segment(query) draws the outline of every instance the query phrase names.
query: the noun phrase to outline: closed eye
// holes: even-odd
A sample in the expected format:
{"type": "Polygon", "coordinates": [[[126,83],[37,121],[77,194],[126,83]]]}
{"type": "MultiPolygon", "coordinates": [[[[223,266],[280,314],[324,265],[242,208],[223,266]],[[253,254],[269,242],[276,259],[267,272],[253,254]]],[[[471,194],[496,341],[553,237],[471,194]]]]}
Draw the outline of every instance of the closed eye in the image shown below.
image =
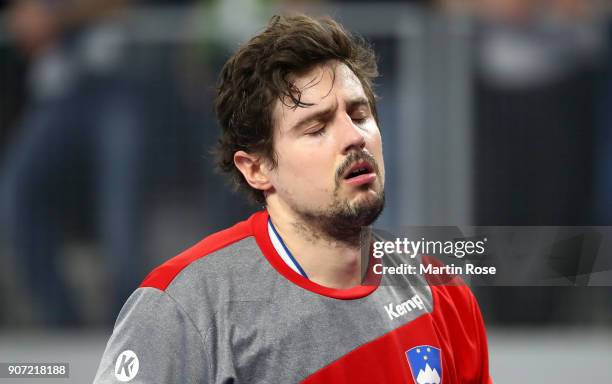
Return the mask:
{"type": "Polygon", "coordinates": [[[355,108],[351,111],[350,116],[352,121],[357,124],[361,124],[365,123],[370,116],[371,116],[369,108],[367,104],[360,104],[359,106],[355,108]]]}
{"type": "Polygon", "coordinates": [[[309,136],[321,136],[325,133],[326,125],[324,125],[319,128],[315,130],[307,132],[306,135],[309,136]]]}

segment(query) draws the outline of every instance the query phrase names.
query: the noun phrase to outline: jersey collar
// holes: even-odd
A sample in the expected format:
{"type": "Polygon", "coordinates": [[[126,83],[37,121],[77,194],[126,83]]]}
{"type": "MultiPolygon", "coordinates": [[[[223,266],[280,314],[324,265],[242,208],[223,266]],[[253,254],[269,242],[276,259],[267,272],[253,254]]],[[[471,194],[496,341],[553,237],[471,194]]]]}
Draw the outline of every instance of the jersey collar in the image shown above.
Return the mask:
{"type": "Polygon", "coordinates": [[[269,219],[269,215],[267,211],[260,211],[251,217],[251,227],[257,243],[265,257],[275,270],[288,280],[302,288],[317,294],[337,299],[348,300],[363,298],[374,292],[378,287],[380,283],[380,275],[376,275],[372,279],[368,278],[371,284],[365,285],[361,285],[347,289],[339,289],[326,287],[318,284],[306,278],[288,264],[279,253],[272,241],[268,227],[269,219]]]}
{"type": "Polygon", "coordinates": [[[268,234],[273,245],[275,249],[283,261],[292,269],[307,279],[308,277],[306,273],[292,254],[284,242],[274,226],[270,217],[268,219],[268,234]]]}

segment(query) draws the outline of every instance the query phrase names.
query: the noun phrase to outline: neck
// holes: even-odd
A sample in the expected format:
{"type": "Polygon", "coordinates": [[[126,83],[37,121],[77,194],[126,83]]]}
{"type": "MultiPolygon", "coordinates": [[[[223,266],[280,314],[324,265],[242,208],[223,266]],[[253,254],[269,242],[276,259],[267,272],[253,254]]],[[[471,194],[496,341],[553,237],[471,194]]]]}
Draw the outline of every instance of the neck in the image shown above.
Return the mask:
{"type": "Polygon", "coordinates": [[[304,270],[311,281],[330,288],[345,289],[360,285],[362,276],[361,265],[361,249],[359,243],[349,243],[336,240],[323,233],[311,223],[304,220],[291,210],[287,209],[281,209],[273,204],[268,204],[267,209],[275,228],[297,261],[304,270]]]}

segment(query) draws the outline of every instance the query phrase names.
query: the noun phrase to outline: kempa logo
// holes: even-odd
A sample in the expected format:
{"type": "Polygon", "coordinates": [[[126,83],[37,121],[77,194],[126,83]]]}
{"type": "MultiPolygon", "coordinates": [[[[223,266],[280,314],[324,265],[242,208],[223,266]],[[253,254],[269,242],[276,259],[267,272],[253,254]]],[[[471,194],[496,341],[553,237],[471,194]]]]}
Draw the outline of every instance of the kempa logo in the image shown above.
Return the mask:
{"type": "Polygon", "coordinates": [[[115,375],[118,380],[122,382],[127,382],[133,379],[137,375],[139,368],[139,361],[137,356],[132,350],[126,350],[119,354],[115,364],[115,375]]]}
{"type": "Polygon", "coordinates": [[[415,309],[423,310],[425,307],[423,301],[416,293],[413,297],[399,304],[395,305],[391,303],[384,306],[384,308],[388,315],[390,319],[394,319],[405,315],[415,309]]]}

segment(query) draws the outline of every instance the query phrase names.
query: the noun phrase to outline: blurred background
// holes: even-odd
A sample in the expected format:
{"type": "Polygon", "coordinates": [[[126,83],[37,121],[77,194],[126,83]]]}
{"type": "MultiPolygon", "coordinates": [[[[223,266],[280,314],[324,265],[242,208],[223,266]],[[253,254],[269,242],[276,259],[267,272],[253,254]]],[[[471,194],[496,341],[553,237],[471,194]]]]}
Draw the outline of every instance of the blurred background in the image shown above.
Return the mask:
{"type": "MultiPolygon", "coordinates": [[[[386,1],[172,0],[0,0],[0,362],[63,361],[71,363],[71,379],[57,382],[91,382],[115,318],[123,302],[152,268],[209,234],[233,224],[257,209],[229,190],[223,177],[214,172],[209,151],[218,134],[212,103],[217,73],[234,49],[263,27],[274,13],[294,10],[331,15],[370,41],[378,55],[381,78],[376,82],[386,161],[388,208],[378,222],[382,225],[612,225],[612,5],[606,0],[490,0],[386,1]]],[[[488,328],[492,371],[496,383],[542,383],[611,382],[612,374],[612,281],[609,287],[481,287],[475,290],[488,328]]]]}

